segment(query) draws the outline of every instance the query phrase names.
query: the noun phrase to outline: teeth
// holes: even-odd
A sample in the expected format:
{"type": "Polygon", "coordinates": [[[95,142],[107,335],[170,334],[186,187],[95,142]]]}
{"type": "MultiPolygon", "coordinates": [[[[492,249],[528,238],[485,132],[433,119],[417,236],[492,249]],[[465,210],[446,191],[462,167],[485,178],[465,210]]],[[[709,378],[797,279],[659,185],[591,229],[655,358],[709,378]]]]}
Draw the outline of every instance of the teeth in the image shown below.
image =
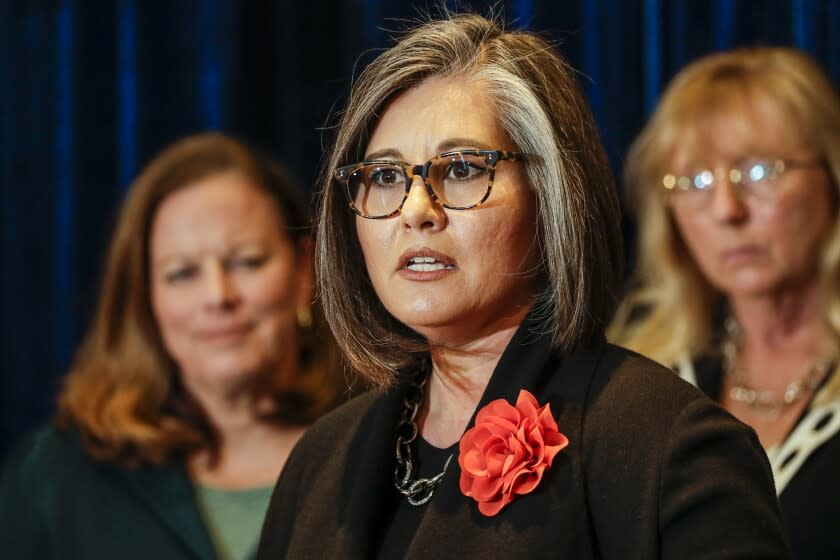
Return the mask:
{"type": "Polygon", "coordinates": [[[412,263],[410,262],[407,267],[409,270],[416,271],[434,271],[446,269],[448,267],[442,263],[412,263]]]}
{"type": "Polygon", "coordinates": [[[453,268],[452,266],[438,261],[432,257],[426,257],[419,256],[409,259],[406,266],[409,270],[426,272],[435,271],[453,268]]]}

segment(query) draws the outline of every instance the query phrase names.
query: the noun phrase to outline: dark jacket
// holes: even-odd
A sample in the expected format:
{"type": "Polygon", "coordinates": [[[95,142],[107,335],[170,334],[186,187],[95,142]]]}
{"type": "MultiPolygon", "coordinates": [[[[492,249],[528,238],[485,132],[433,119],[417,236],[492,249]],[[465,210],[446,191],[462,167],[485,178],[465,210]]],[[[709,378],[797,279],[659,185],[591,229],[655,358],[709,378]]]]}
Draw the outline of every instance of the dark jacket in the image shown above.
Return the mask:
{"type": "Polygon", "coordinates": [[[0,479],[0,558],[11,560],[42,560],[50,559],[73,560],[207,560],[215,558],[214,549],[195,502],[192,485],[181,465],[153,468],[149,467],[128,471],[92,461],[84,452],[77,437],[73,433],[44,428],[17,446],[8,458],[0,479]]]}
{"type": "MultiPolygon", "coordinates": [[[[518,497],[495,517],[483,517],[473,500],[461,494],[456,456],[429,504],[406,552],[406,558],[504,558],[634,559],[787,558],[788,552],[766,457],[753,432],[668,370],[636,354],[602,342],[561,356],[550,349],[548,338],[538,336],[521,327],[502,356],[478,408],[499,397],[514,403],[521,387],[530,390],[541,404],[549,403],[560,429],[570,440],[534,492],[518,497]]],[[[272,498],[258,551],[258,559],[373,558],[388,521],[382,507],[393,483],[395,432],[404,389],[400,386],[387,392],[362,395],[316,423],[293,451],[272,498]]]]}
{"type": "MultiPolygon", "coordinates": [[[[840,559],[840,477],[837,472],[840,467],[840,432],[836,432],[809,454],[779,496],[782,517],[787,530],[795,558],[803,560],[840,559]]],[[[698,386],[710,397],[719,401],[723,377],[722,360],[709,356],[697,361],[693,366],[698,386]]],[[[803,420],[811,411],[810,405],[803,414],[803,420]]],[[[827,423],[822,421],[816,425],[821,428],[827,423]]]]}

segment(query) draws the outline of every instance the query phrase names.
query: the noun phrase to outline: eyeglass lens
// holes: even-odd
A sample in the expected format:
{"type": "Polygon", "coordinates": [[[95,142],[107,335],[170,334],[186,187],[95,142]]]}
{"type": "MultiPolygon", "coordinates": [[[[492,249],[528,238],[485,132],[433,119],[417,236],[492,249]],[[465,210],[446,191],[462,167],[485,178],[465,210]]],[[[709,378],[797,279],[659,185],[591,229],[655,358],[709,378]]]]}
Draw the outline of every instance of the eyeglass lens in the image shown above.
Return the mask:
{"type": "MultiPolygon", "coordinates": [[[[484,197],[490,184],[490,169],[485,156],[468,154],[451,154],[433,159],[427,166],[415,168],[413,173],[422,174],[422,168],[427,168],[427,181],[438,200],[445,206],[452,208],[465,208],[478,204],[484,197]]],[[[352,202],[357,210],[366,216],[382,216],[392,214],[399,209],[405,198],[408,179],[404,168],[399,164],[375,163],[362,166],[350,175],[347,182],[352,202]]]]}
{"type": "Polygon", "coordinates": [[[703,170],[690,177],[686,176],[677,177],[673,175],[666,175],[663,180],[663,185],[669,190],[699,193],[708,192],[716,182],[726,179],[741,189],[760,196],[769,194],[767,183],[776,178],[785,168],[779,162],[757,159],[744,161],[739,165],[730,169],[718,168],[714,170],[703,170]]]}

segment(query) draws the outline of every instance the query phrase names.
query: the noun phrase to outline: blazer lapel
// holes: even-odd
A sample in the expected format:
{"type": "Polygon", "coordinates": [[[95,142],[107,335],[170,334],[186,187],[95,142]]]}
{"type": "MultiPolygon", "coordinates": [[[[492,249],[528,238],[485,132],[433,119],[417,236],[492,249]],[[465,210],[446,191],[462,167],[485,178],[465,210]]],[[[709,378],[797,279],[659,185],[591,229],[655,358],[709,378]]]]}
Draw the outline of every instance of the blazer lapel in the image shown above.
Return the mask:
{"type": "Polygon", "coordinates": [[[498,552],[512,538],[531,544],[518,552],[538,559],[547,555],[580,554],[593,550],[591,530],[585,515],[585,495],[580,445],[583,437],[583,417],[589,384],[603,350],[603,342],[562,355],[552,350],[549,336],[536,334],[533,321],[526,321],[513,338],[493,374],[467,429],[474,427],[476,413],[492,400],[502,398],[513,404],[522,388],[533,393],[541,404],[549,403],[559,429],[570,439],[569,447],[560,452],[541,483],[531,494],[520,496],[494,517],[486,517],[479,512],[475,501],[461,493],[457,448],[451,465],[435,494],[407,552],[407,558],[424,558],[433,553],[440,554],[442,550],[435,544],[457,538],[459,552],[468,551],[473,556],[498,552]],[[542,524],[558,519],[568,519],[568,524],[558,531],[548,530],[542,524]],[[464,530],[476,526],[486,529],[479,532],[464,530]],[[547,535],[557,542],[544,542],[547,535]]]}
{"type": "Polygon", "coordinates": [[[183,468],[180,466],[146,467],[133,471],[113,470],[114,475],[131,493],[160,519],[162,525],[176,537],[194,557],[203,560],[217,557],[211,540],[198,510],[194,497],[192,485],[183,468]]]}
{"type": "MultiPolygon", "coordinates": [[[[348,448],[358,456],[348,458],[350,469],[343,478],[341,492],[346,494],[340,501],[343,506],[340,515],[340,532],[336,535],[335,558],[369,558],[374,556],[384,520],[377,516],[379,512],[389,511],[386,502],[392,494],[395,463],[395,436],[404,394],[404,387],[397,386],[384,395],[367,413],[348,448]]],[[[333,468],[344,468],[344,464],[333,468]]]]}

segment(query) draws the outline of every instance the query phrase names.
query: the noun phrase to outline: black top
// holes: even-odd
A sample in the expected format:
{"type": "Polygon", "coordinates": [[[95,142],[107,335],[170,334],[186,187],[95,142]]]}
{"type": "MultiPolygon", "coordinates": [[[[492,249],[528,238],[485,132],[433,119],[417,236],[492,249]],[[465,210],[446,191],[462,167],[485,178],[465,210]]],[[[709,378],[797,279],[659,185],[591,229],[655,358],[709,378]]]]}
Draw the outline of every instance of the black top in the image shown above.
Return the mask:
{"type": "MultiPolygon", "coordinates": [[[[601,342],[563,354],[552,351],[549,337],[534,335],[534,325],[525,324],[515,335],[500,360],[478,405],[479,409],[498,397],[514,403],[522,387],[533,393],[540,404],[549,404],[559,428],[570,440],[533,492],[518,497],[493,518],[480,513],[474,500],[460,491],[457,455],[419,520],[402,557],[410,559],[523,558],[530,560],[549,558],[651,560],[790,558],[767,459],[753,432],[671,371],[629,351],[601,342]]],[[[315,423],[299,442],[287,462],[269,506],[257,558],[333,558],[350,559],[376,557],[380,546],[404,546],[405,538],[391,537],[387,528],[392,509],[396,430],[405,389],[398,385],[388,391],[363,394],[315,423]]]]}
{"type": "MultiPolygon", "coordinates": [[[[378,558],[385,560],[389,560],[403,557],[411,541],[428,509],[428,504],[416,506],[410,504],[405,496],[398,492],[391,483],[390,495],[383,510],[386,515],[382,526],[383,536],[382,542],[379,547],[378,558]]],[[[413,456],[416,467],[416,475],[413,479],[434,477],[442,471],[448,459],[457,449],[457,444],[447,448],[438,448],[433,446],[420,436],[413,444],[413,456]]],[[[459,476],[458,467],[453,458],[448,467],[445,476],[459,476]]]]}
{"type": "MultiPolygon", "coordinates": [[[[810,455],[780,494],[779,499],[783,520],[787,529],[795,558],[805,560],[840,559],[840,431],[831,437],[810,455]]],[[[721,359],[706,357],[693,364],[699,388],[718,401],[723,380],[723,368],[721,359]]],[[[808,407],[800,420],[810,411],[808,407]]]]}

